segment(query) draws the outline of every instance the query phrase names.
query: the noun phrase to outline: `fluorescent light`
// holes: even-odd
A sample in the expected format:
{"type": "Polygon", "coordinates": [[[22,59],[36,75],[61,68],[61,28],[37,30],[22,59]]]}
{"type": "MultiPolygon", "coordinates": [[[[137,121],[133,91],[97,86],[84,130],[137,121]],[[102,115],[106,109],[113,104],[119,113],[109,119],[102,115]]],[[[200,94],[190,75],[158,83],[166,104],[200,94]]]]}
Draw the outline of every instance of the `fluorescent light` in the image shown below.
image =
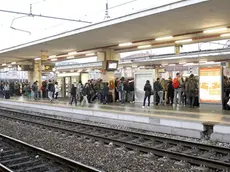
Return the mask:
{"type": "Polygon", "coordinates": [[[15,62],[11,62],[12,65],[15,65],[17,63],[15,62]]]}
{"type": "Polygon", "coordinates": [[[210,33],[217,32],[224,31],[228,29],[227,27],[222,27],[224,28],[219,28],[209,29],[202,32],[204,33],[210,33]]]}
{"type": "Polygon", "coordinates": [[[73,59],[75,57],[73,56],[68,56],[67,59],[73,59]]]}
{"type": "Polygon", "coordinates": [[[126,42],[128,43],[122,43],[118,45],[120,46],[127,46],[132,45],[132,42],[126,42]]]}
{"type": "Polygon", "coordinates": [[[182,65],[187,63],[186,62],[181,62],[178,64],[182,65]]]}
{"type": "Polygon", "coordinates": [[[86,56],[92,56],[96,54],[94,53],[88,53],[90,54],[86,54],[86,56]]]}
{"type": "Polygon", "coordinates": [[[34,59],[36,61],[41,60],[41,58],[39,57],[34,59]]]}
{"type": "Polygon", "coordinates": [[[69,52],[68,55],[76,55],[77,54],[76,50],[75,52],[69,52]]]}
{"type": "Polygon", "coordinates": [[[222,37],[230,37],[230,33],[228,33],[226,34],[219,35],[222,37]]]}
{"type": "Polygon", "coordinates": [[[192,63],[187,63],[182,66],[191,66],[196,65],[198,64],[192,63]]]}
{"type": "Polygon", "coordinates": [[[167,66],[175,66],[175,64],[170,64],[167,66]]]}
{"type": "Polygon", "coordinates": [[[191,39],[186,39],[184,40],[180,40],[174,42],[176,43],[182,43],[191,42],[193,40],[191,39]]]}
{"type": "Polygon", "coordinates": [[[199,61],[199,63],[206,63],[208,61],[199,61]]]}
{"type": "Polygon", "coordinates": [[[2,65],[2,66],[6,66],[6,63],[5,63],[3,64],[2,65]]]}
{"type": "Polygon", "coordinates": [[[64,72],[62,73],[58,73],[57,76],[59,77],[72,76],[79,76],[81,74],[78,72],[68,73],[64,72]]]}
{"type": "Polygon", "coordinates": [[[56,55],[52,55],[47,58],[49,59],[56,58],[56,55]]]}
{"type": "Polygon", "coordinates": [[[174,37],[172,36],[168,36],[164,37],[157,38],[154,40],[158,41],[172,39],[174,37]]]}
{"type": "Polygon", "coordinates": [[[9,68],[13,66],[11,65],[10,63],[8,66],[9,68]]]}
{"type": "Polygon", "coordinates": [[[150,46],[152,45],[142,45],[144,46],[140,46],[136,47],[139,49],[152,47],[150,46]]]}
{"type": "Polygon", "coordinates": [[[51,59],[51,61],[57,61],[57,59],[51,59]]]}

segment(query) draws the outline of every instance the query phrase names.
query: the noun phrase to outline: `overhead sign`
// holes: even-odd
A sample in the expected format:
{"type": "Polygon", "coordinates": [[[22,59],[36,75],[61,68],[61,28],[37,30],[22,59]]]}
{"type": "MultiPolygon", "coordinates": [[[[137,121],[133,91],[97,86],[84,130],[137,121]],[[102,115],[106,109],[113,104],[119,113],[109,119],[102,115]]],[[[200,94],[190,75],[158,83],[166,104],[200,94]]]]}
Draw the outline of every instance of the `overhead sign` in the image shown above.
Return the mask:
{"type": "Polygon", "coordinates": [[[220,104],[221,102],[221,67],[209,67],[211,68],[206,67],[204,68],[200,68],[200,84],[199,88],[200,96],[200,102],[203,103],[215,103],[220,104]]]}

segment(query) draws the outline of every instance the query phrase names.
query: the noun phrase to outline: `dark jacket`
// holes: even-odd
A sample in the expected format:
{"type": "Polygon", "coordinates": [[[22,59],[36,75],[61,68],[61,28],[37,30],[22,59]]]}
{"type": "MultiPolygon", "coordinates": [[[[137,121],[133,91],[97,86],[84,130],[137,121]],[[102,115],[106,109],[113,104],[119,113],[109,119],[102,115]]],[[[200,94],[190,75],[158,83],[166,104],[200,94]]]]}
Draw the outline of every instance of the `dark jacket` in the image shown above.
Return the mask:
{"type": "Polygon", "coordinates": [[[129,91],[134,91],[134,82],[130,82],[129,85],[129,91]]]}
{"type": "Polygon", "coordinates": [[[154,91],[158,92],[159,91],[163,91],[163,88],[160,82],[156,81],[154,83],[154,91]]]}
{"type": "Polygon", "coordinates": [[[167,86],[168,88],[167,87],[168,91],[168,95],[171,96],[174,94],[174,90],[173,83],[172,81],[169,81],[167,86]]]}
{"type": "Polygon", "coordinates": [[[48,91],[54,92],[55,90],[54,83],[50,82],[52,83],[48,83],[48,91]]]}
{"type": "Polygon", "coordinates": [[[82,92],[82,96],[88,96],[90,93],[89,87],[84,86],[82,92]]]}
{"type": "Polygon", "coordinates": [[[76,96],[76,87],[75,86],[71,88],[71,94],[72,96],[76,96]]]}
{"type": "Polygon", "coordinates": [[[145,94],[145,96],[150,96],[152,91],[152,88],[150,84],[145,84],[144,88],[145,94]]]}
{"type": "Polygon", "coordinates": [[[109,92],[109,88],[108,85],[105,84],[103,90],[104,95],[107,96],[108,96],[109,92]]]}

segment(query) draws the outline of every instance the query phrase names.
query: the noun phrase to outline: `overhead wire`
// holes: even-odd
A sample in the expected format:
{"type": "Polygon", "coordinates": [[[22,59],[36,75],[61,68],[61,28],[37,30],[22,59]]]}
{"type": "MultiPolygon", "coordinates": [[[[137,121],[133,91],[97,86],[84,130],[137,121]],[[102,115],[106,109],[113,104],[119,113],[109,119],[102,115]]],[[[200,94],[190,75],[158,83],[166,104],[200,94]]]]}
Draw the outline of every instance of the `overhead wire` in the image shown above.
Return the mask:
{"type": "MultiPolygon", "coordinates": [[[[136,1],[140,1],[138,0],[131,0],[126,2],[113,6],[108,8],[108,10],[116,8],[122,6],[135,2],[136,1]]],[[[57,24],[48,28],[45,28],[45,30],[50,28],[54,28],[59,26],[65,23],[66,22],[62,22],[62,23],[57,24]]],[[[93,12],[92,11],[91,15],[102,12],[105,12],[105,9],[102,10],[93,12]]],[[[88,16],[86,14],[83,16],[88,16]]]]}

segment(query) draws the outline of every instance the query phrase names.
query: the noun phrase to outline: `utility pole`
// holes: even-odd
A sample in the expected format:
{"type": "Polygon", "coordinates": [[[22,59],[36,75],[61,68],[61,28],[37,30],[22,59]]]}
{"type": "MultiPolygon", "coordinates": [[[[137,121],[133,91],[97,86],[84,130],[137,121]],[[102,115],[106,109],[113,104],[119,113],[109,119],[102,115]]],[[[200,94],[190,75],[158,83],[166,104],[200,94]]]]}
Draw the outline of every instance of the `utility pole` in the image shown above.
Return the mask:
{"type": "Polygon", "coordinates": [[[108,0],[106,0],[106,4],[105,17],[104,19],[109,19],[110,18],[109,13],[108,0]]]}

